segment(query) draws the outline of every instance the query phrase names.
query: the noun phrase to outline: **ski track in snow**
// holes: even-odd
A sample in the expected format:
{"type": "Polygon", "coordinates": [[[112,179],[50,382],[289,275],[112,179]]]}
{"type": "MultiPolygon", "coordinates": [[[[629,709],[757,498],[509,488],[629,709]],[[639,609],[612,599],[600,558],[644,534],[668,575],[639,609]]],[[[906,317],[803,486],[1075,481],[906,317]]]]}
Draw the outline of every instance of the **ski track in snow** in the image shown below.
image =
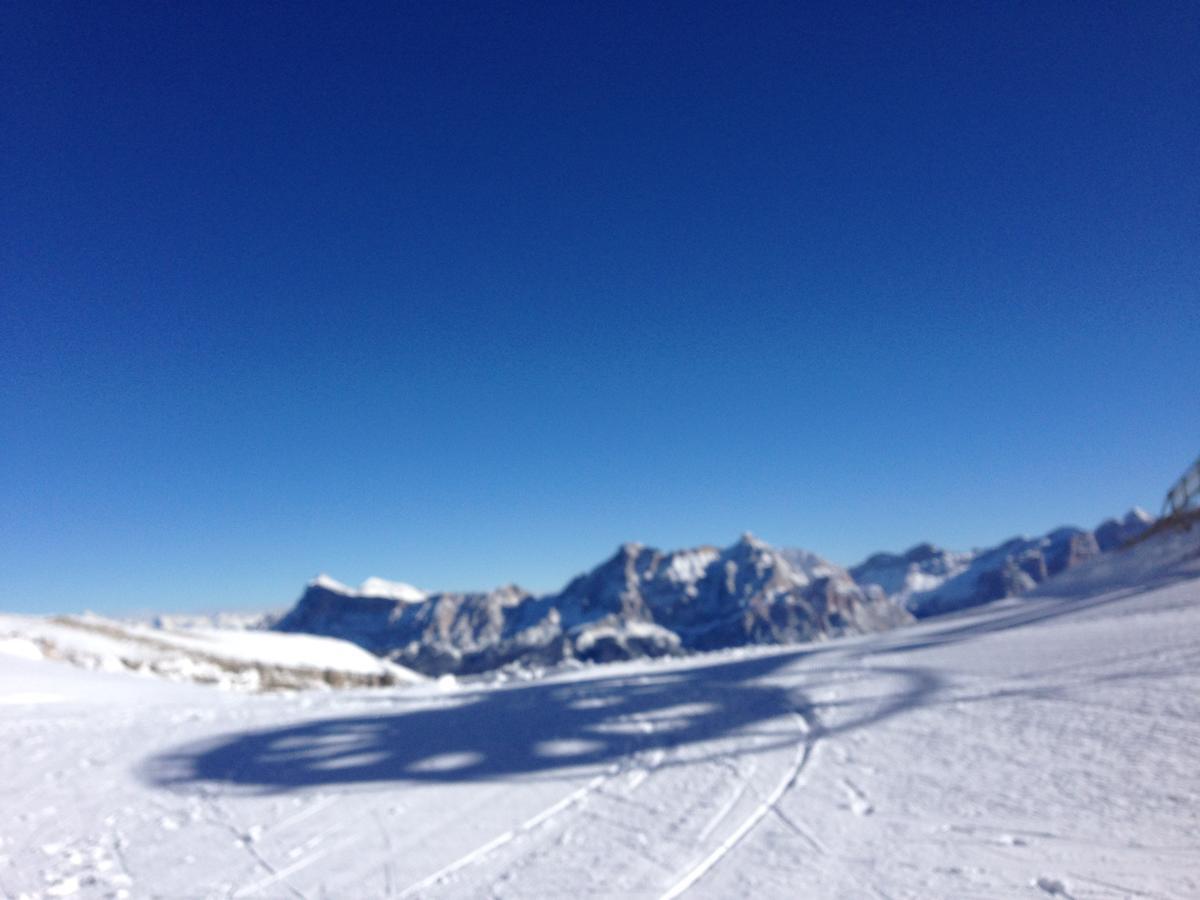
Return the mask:
{"type": "MultiPolygon", "coordinates": [[[[718,826],[724,822],[738,804],[751,788],[751,780],[747,777],[742,777],[735,767],[730,764],[726,764],[737,779],[737,786],[726,802],[722,804],[697,836],[699,842],[705,841],[715,831],[718,826]]],[[[753,759],[750,766],[754,766],[753,759]]]]}
{"type": "MultiPolygon", "coordinates": [[[[666,753],[658,749],[648,752],[646,764],[636,764],[638,751],[631,749],[621,763],[609,767],[607,771],[592,778],[586,783],[524,821],[514,828],[503,832],[478,847],[396,894],[397,900],[417,895],[420,891],[445,881],[459,871],[475,864],[519,838],[529,834],[547,824],[561,814],[582,804],[590,795],[598,792],[624,774],[632,773],[626,788],[626,793],[633,793],[663,762],[666,753]]],[[[639,730],[645,735],[653,734],[654,727],[641,716],[633,716],[632,720],[640,726],[639,730]]]]}
{"type": "MultiPolygon", "coordinates": [[[[798,713],[793,714],[799,722],[803,737],[798,746],[795,761],[769,796],[755,807],[751,813],[708,855],[690,869],[662,894],[660,900],[672,900],[686,892],[732,852],[761,820],[774,810],[781,797],[795,784],[811,755],[812,743],[808,736],[814,733],[808,722],[798,713]]],[[[730,813],[732,804],[705,828],[705,835],[711,833],[712,827],[730,813]]]]}
{"type": "MultiPolygon", "coordinates": [[[[796,747],[778,784],[733,827],[731,836],[721,838],[714,850],[682,876],[664,871],[663,882],[669,885],[666,896],[677,896],[725,858],[769,811],[776,811],[778,798],[794,784],[810,754],[813,727],[790,707],[778,713],[796,726],[795,734],[784,742],[786,748],[796,747]]],[[[551,808],[556,814],[570,807],[583,815],[587,804],[581,802],[589,796],[629,802],[643,784],[652,783],[659,771],[675,771],[687,765],[675,747],[669,752],[661,747],[645,752],[631,751],[620,767],[595,780],[551,808]]],[[[522,862],[516,857],[500,861],[506,865],[500,878],[514,895],[548,893],[537,877],[539,866],[549,864],[573,867],[554,846],[569,837],[569,830],[559,836],[557,842],[542,829],[541,845],[526,848],[522,862]]],[[[454,896],[461,892],[464,886],[450,880],[453,875],[516,843],[517,838],[531,837],[535,828],[554,818],[543,813],[516,829],[503,834],[409,888],[401,897],[441,884],[454,896]]],[[[716,755],[707,764],[715,773],[732,773],[733,791],[705,822],[698,834],[687,840],[687,847],[710,845],[711,835],[724,825],[746,795],[756,793],[752,779],[758,764],[749,756],[745,774],[725,755],[716,755]]],[[[619,815],[605,818],[597,811],[589,815],[613,828],[630,828],[619,815]]],[[[652,810],[662,799],[657,795],[649,800],[652,810]]],[[[617,885],[610,885],[603,893],[621,892],[617,885]]],[[[646,736],[653,735],[653,727],[646,729],[646,736]]],[[[636,891],[652,896],[647,890],[636,891]]]]}
{"type": "Polygon", "coordinates": [[[519,836],[532,831],[558,814],[584,799],[590,793],[596,790],[613,776],[601,775],[594,777],[583,786],[577,789],[514,828],[501,834],[423,879],[409,886],[396,895],[399,898],[409,897],[430,886],[439,883],[460,870],[477,862],[494,851],[504,846],[519,836]]]}

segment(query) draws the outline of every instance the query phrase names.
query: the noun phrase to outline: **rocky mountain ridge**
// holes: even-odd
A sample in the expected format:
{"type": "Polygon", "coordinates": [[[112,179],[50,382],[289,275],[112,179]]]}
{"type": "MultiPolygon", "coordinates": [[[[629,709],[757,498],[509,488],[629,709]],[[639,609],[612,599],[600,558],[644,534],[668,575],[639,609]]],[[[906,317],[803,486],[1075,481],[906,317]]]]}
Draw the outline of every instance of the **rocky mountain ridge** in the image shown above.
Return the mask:
{"type": "Polygon", "coordinates": [[[1136,509],[1120,520],[1110,519],[1093,531],[1067,527],[1034,538],[1016,537],[988,549],[957,552],[922,543],[901,554],[878,553],[848,570],[805,550],[773,547],[747,533],[724,550],[710,545],[671,552],[629,542],[597,567],[573,579],[559,592],[537,596],[513,584],[485,592],[426,592],[404,583],[373,578],[354,589],[323,575],[310,582],[297,604],[273,626],[278,631],[308,633],[347,640],[395,662],[429,675],[477,673],[511,664],[550,665],[572,659],[605,661],[752,645],[789,644],[881,630],[926,617],[1021,594],[1086,559],[1119,547],[1148,528],[1154,519],[1136,509]]]}
{"type": "Polygon", "coordinates": [[[669,552],[633,543],[622,545],[610,559],[568,583],[560,592],[538,597],[515,586],[480,593],[432,593],[415,602],[344,588],[325,576],[311,582],[295,607],[274,626],[277,630],[306,632],[345,639],[392,660],[428,674],[483,672],[509,663],[552,664],[568,659],[604,661],[755,644],[793,643],[878,630],[911,621],[911,616],[877,589],[863,590],[845,570],[804,551],[778,550],[748,534],[726,549],[705,547],[669,552]]]}
{"type": "Polygon", "coordinates": [[[925,542],[901,554],[879,553],[848,569],[858,585],[878,587],[892,600],[920,618],[963,609],[1004,598],[1024,594],[1051,577],[1097,555],[1115,550],[1142,534],[1154,523],[1154,518],[1137,507],[1120,519],[1108,519],[1092,531],[1066,526],[1034,538],[1014,537],[994,547],[963,552],[947,550],[925,542]]]}

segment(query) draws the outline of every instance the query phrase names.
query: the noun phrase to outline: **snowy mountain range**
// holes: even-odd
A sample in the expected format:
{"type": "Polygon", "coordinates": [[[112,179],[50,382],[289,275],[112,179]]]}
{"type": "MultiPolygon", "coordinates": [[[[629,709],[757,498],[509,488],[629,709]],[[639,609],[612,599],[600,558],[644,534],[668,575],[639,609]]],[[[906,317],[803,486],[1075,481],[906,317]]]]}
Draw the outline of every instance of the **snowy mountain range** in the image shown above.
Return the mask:
{"type": "Polygon", "coordinates": [[[355,589],[322,574],[310,582],[296,605],[273,626],[277,631],[314,634],[346,640],[402,665],[430,675],[478,673],[509,665],[552,665],[569,660],[608,661],[750,645],[797,643],[883,630],[917,619],[1024,593],[1062,571],[1140,535],[1154,520],[1136,508],[1120,520],[1108,520],[1094,531],[1063,527],[1036,538],[1016,537],[990,549],[956,552],[921,543],[902,554],[880,553],[847,570],[805,550],[773,547],[749,534],[725,549],[708,546],[668,552],[634,543],[623,544],[612,557],[555,593],[538,596],[512,584],[485,592],[427,592],[408,584],[371,578],[355,589]]]}
{"type": "Polygon", "coordinates": [[[748,534],[726,549],[706,547],[670,552],[632,543],[621,546],[613,557],[573,580],[557,593],[538,597],[512,585],[484,593],[425,593],[412,589],[397,591],[377,578],[354,590],[323,576],[311,582],[295,607],[274,626],[277,630],[339,637],[426,674],[479,672],[513,663],[546,665],[570,659],[606,661],[755,644],[791,643],[880,630],[912,620],[904,608],[888,601],[882,590],[860,588],[845,570],[806,551],[778,550],[748,534]]]}
{"type": "Polygon", "coordinates": [[[1063,527],[1036,538],[1014,537],[992,548],[962,552],[946,550],[927,543],[917,545],[902,554],[878,553],[848,570],[858,585],[879,587],[893,600],[920,618],[963,609],[1025,593],[1041,583],[1087,559],[1118,548],[1144,533],[1155,519],[1137,507],[1120,519],[1108,519],[1092,532],[1073,527],[1063,527]]]}

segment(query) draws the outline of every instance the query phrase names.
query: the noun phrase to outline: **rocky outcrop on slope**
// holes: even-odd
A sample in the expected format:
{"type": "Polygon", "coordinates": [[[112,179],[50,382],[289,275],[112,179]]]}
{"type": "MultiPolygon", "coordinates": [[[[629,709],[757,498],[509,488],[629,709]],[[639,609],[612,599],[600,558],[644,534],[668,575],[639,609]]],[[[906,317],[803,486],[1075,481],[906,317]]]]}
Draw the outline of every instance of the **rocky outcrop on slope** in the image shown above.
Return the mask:
{"type": "Polygon", "coordinates": [[[324,577],[312,581],[296,605],[275,626],[276,631],[314,633],[348,640],[378,655],[390,657],[420,671],[433,674],[490,669],[511,660],[497,657],[498,648],[522,648],[530,662],[550,663],[560,660],[563,654],[551,639],[553,630],[537,619],[536,597],[513,585],[486,592],[446,592],[423,595],[423,599],[404,599],[346,588],[324,577]]]}
{"type": "Polygon", "coordinates": [[[343,638],[426,674],[480,672],[512,663],[551,664],[570,658],[603,661],[757,644],[791,643],[884,629],[911,620],[902,607],[888,601],[882,589],[862,590],[846,571],[806,551],[777,549],[747,534],[723,551],[712,546],[668,553],[638,544],[624,544],[609,560],[573,580],[560,593],[537,597],[513,586],[486,593],[434,593],[404,599],[344,587],[324,577],[310,584],[298,603],[275,627],[343,638]]]}

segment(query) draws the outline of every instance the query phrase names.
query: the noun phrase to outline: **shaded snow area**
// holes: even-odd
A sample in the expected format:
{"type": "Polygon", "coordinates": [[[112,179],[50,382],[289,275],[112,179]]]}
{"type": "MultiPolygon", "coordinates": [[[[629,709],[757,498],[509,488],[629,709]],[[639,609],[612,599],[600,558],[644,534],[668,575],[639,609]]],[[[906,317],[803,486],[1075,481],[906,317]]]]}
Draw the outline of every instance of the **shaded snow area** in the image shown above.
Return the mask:
{"type": "Polygon", "coordinates": [[[249,694],[68,666],[41,658],[36,642],[17,636],[0,642],[0,731],[6,774],[0,783],[0,896],[338,897],[1087,897],[1200,897],[1200,532],[1174,533],[1081,564],[1037,594],[888,632],[790,649],[739,649],[699,657],[615,663],[522,684],[482,686],[440,681],[411,687],[249,694]]]}

